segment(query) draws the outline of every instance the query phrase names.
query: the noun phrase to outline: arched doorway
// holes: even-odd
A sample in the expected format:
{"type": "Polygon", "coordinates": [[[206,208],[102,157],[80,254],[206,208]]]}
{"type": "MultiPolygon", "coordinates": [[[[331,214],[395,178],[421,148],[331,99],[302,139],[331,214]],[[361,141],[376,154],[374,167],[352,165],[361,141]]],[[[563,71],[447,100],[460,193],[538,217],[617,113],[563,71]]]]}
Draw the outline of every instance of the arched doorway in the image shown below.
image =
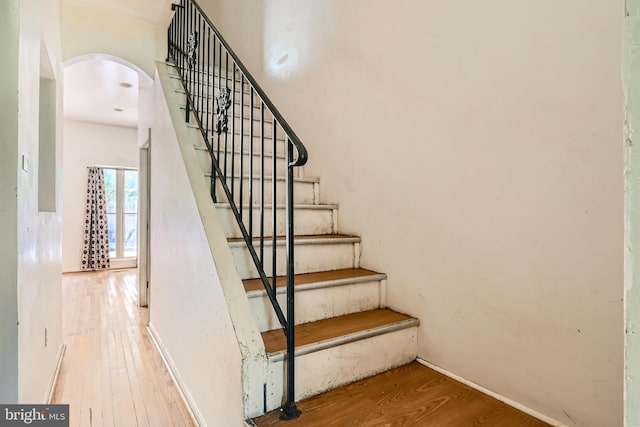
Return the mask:
{"type": "Polygon", "coordinates": [[[109,256],[112,268],[139,268],[140,282],[138,300],[140,305],[146,306],[148,302],[146,269],[147,249],[146,241],[148,189],[146,168],[148,140],[148,126],[144,126],[145,116],[149,121],[152,79],[136,65],[117,57],[101,54],[91,54],[74,58],[64,63],[65,91],[64,99],[63,188],[63,272],[79,271],[83,243],[84,221],[88,168],[101,167],[104,173],[107,203],[107,214],[109,234],[109,256]]]}

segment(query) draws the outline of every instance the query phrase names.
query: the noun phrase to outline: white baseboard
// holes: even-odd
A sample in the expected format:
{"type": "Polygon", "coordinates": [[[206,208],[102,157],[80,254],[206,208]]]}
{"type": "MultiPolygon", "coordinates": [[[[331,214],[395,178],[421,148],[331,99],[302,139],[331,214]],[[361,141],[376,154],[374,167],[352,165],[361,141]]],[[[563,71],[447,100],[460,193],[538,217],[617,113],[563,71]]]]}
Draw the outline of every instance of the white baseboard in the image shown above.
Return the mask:
{"type": "Polygon", "coordinates": [[[549,424],[555,427],[567,427],[567,425],[538,412],[526,406],[512,400],[495,392],[470,381],[448,371],[438,366],[428,362],[421,358],[417,358],[416,361],[425,366],[468,386],[494,398],[502,402],[523,412],[549,424]]]}
{"type": "Polygon", "coordinates": [[[51,404],[53,396],[57,383],[61,366],[66,348],[66,346],[63,342],[58,350],[56,367],[53,375],[48,387],[48,393],[45,399],[45,404],[51,404]]]}
{"type": "Polygon", "coordinates": [[[161,357],[178,390],[180,395],[186,406],[191,416],[198,426],[202,427],[206,427],[207,425],[193,398],[186,387],[179,373],[176,368],[174,363],[163,344],[153,325],[149,323],[148,328],[149,334],[161,357]]]}

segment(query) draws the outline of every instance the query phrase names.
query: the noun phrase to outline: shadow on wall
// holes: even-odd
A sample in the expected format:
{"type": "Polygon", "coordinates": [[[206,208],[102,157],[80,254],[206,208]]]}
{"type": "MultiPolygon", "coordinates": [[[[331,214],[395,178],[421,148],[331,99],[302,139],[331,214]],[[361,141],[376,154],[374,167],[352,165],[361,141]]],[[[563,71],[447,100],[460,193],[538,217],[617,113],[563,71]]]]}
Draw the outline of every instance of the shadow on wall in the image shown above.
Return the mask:
{"type": "Polygon", "coordinates": [[[326,34],[328,27],[332,25],[332,19],[334,8],[333,1],[297,0],[266,0],[264,15],[264,68],[268,76],[278,79],[286,79],[294,76],[322,58],[326,41],[321,35],[326,34]]]}

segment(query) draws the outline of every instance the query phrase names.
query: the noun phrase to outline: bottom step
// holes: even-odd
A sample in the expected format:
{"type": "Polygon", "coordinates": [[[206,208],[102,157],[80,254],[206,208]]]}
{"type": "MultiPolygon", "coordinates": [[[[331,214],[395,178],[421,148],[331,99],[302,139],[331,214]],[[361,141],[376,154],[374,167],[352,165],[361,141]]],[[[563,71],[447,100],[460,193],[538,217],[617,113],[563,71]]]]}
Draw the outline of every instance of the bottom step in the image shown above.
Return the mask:
{"type": "Polygon", "coordinates": [[[333,427],[392,426],[396,427],[431,426],[473,426],[546,427],[551,426],[495,399],[415,362],[406,365],[299,402],[298,406],[302,413],[298,419],[286,421],[279,420],[280,411],[276,410],[250,421],[249,425],[260,427],[274,427],[278,426],[295,427],[333,427]]]}
{"type": "MultiPolygon", "coordinates": [[[[300,400],[404,364],[415,359],[417,350],[417,328],[419,323],[417,319],[386,309],[378,309],[345,315],[296,326],[296,400],[300,400]]],[[[266,410],[271,410],[280,407],[284,394],[284,382],[286,365],[284,361],[286,345],[282,330],[266,331],[262,334],[268,361],[268,378],[265,391],[266,410]]]]}

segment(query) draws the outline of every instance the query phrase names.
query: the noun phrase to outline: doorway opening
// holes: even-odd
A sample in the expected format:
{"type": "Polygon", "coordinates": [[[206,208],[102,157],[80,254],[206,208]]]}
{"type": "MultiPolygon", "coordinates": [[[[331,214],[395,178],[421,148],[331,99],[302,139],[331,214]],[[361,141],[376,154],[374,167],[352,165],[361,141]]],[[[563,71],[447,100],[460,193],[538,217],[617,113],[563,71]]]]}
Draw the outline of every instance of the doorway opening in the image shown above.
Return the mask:
{"type": "MultiPolygon", "coordinates": [[[[146,188],[138,173],[141,148],[147,143],[147,129],[140,129],[142,111],[149,112],[141,107],[148,104],[153,80],[137,66],[119,58],[107,55],[95,54],[75,58],[65,63],[63,168],[65,172],[63,179],[63,272],[80,272],[88,173],[88,168],[100,167],[104,176],[110,269],[137,268],[146,271],[146,265],[140,265],[148,259],[140,253],[146,250],[146,241],[141,241],[140,230],[147,227],[146,217],[140,214],[140,202],[146,200],[146,196],[140,192],[146,188]]],[[[146,283],[145,279],[139,281],[146,288],[139,291],[139,305],[147,306],[146,283]]]]}

